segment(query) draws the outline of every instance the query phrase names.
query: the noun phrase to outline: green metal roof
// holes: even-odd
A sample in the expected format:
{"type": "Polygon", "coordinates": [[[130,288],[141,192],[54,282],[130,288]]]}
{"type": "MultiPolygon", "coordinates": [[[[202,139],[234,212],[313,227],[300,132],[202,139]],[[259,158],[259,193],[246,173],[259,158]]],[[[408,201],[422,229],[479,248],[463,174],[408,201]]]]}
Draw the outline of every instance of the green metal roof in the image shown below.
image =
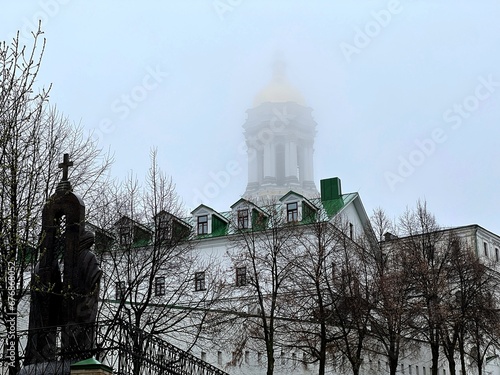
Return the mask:
{"type": "Polygon", "coordinates": [[[112,368],[108,366],[101,363],[94,358],[93,357],[72,364],[70,365],[71,369],[102,369],[107,371],[111,373],[112,372],[112,368]]]}
{"type": "Polygon", "coordinates": [[[358,193],[350,193],[348,194],[344,194],[340,197],[336,199],[324,201],[321,202],[320,206],[323,206],[329,218],[331,218],[341,211],[341,210],[355,199],[358,193]]]}

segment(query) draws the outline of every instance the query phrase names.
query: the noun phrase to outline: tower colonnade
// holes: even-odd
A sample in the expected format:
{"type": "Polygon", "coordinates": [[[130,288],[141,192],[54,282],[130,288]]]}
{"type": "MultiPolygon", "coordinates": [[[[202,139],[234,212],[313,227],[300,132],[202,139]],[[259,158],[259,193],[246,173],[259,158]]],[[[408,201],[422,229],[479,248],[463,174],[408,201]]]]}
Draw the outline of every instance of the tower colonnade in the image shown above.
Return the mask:
{"type": "Polygon", "coordinates": [[[319,195],[314,181],[314,169],[313,165],[314,143],[316,132],[316,123],[312,117],[311,108],[307,107],[301,94],[286,82],[283,71],[275,71],[272,81],[256,96],[253,107],[247,111],[247,120],[243,126],[248,152],[248,182],[244,197],[250,200],[256,201],[263,199],[279,198],[291,190],[311,199],[319,195]]]}

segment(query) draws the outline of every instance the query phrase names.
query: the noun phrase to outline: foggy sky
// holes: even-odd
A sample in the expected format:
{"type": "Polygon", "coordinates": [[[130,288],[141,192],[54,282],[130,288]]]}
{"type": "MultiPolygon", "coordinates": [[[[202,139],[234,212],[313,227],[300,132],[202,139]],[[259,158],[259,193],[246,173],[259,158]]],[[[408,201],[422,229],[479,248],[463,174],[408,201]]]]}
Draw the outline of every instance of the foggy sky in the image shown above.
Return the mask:
{"type": "Polygon", "coordinates": [[[38,84],[47,86],[52,83],[51,102],[73,121],[94,132],[102,147],[116,154],[112,174],[123,179],[131,170],[141,179],[148,172],[150,147],[157,146],[160,167],[175,180],[178,192],[190,212],[200,201],[218,211],[225,211],[244,194],[247,180],[247,165],[242,126],[256,94],[271,80],[271,66],[277,50],[285,58],[288,81],[302,93],[318,125],[314,159],[316,185],[324,178],[340,176],[344,193],[358,191],[369,216],[375,207],[382,207],[394,218],[423,198],[442,226],[477,224],[500,234],[499,168],[500,86],[500,3],[496,1],[293,1],[219,0],[195,1],[111,1],[43,0],[3,3],[0,18],[0,39],[10,39],[18,29],[24,42],[41,17],[47,45],[38,84]]]}

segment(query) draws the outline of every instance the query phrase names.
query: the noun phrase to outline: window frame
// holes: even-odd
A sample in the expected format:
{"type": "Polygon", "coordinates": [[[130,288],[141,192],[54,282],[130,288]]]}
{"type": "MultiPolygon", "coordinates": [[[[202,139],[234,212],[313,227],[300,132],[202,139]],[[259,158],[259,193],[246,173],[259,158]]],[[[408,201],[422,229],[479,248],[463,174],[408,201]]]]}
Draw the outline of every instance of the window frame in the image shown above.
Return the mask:
{"type": "Polygon", "coordinates": [[[126,285],[125,281],[116,281],[115,284],[115,300],[123,300],[125,296],[126,286],[126,285]]]}
{"type": "Polygon", "coordinates": [[[119,228],[119,242],[121,246],[128,246],[132,244],[132,240],[131,231],[129,226],[123,226],[119,228]]]}
{"type": "Polygon", "coordinates": [[[155,279],[155,296],[163,296],[166,294],[165,277],[163,276],[157,276],[155,279]]]}
{"type": "Polygon", "coordinates": [[[237,228],[241,230],[242,229],[249,229],[249,210],[247,209],[239,209],[237,212],[237,228]]]}
{"type": "Polygon", "coordinates": [[[200,235],[204,235],[208,234],[208,215],[199,215],[201,216],[197,216],[197,234],[200,235]],[[204,221],[201,220],[203,219],[204,221]],[[201,231],[200,229],[201,227],[201,231]]]}
{"type": "Polygon", "coordinates": [[[171,234],[169,221],[170,221],[167,217],[163,216],[160,216],[158,220],[158,226],[157,230],[158,234],[160,240],[167,240],[171,238],[170,234],[171,234]]]}
{"type": "Polygon", "coordinates": [[[247,267],[245,266],[238,266],[240,267],[236,267],[236,280],[235,285],[238,287],[242,287],[248,285],[247,278],[247,267]]]}
{"type": "Polygon", "coordinates": [[[195,272],[194,278],[195,284],[195,291],[205,291],[206,289],[205,271],[198,271],[200,272],[195,272]]]}
{"type": "Polygon", "coordinates": [[[287,222],[298,222],[298,210],[299,206],[298,202],[289,202],[291,203],[287,203],[287,222]],[[291,208],[291,206],[295,206],[295,208],[291,208]]]}

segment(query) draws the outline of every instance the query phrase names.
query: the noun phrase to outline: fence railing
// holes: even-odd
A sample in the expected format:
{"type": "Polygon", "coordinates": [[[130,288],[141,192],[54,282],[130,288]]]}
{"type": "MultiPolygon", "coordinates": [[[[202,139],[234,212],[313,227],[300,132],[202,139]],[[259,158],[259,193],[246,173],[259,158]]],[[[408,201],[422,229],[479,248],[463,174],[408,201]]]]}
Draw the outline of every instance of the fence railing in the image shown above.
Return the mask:
{"type": "MultiPolygon", "coordinates": [[[[114,369],[112,374],[123,375],[228,375],[226,372],[175,346],[157,336],[144,331],[122,320],[98,322],[97,326],[78,326],[78,331],[81,336],[82,331],[95,336],[93,340],[96,344],[92,349],[80,350],[74,350],[70,348],[61,348],[60,342],[61,329],[57,330],[55,343],[51,357],[47,359],[44,365],[37,365],[25,366],[22,373],[26,375],[42,375],[44,366],[61,368],[61,374],[64,373],[63,367],[68,368],[70,362],[93,357],[114,369]]],[[[35,331],[18,331],[18,358],[20,364],[24,364],[28,335],[36,334],[44,337],[45,333],[54,330],[43,329],[35,331]]],[[[2,374],[12,373],[10,360],[4,359],[2,363],[2,374]]],[[[5,352],[6,340],[0,340],[0,351],[5,352]]]]}

